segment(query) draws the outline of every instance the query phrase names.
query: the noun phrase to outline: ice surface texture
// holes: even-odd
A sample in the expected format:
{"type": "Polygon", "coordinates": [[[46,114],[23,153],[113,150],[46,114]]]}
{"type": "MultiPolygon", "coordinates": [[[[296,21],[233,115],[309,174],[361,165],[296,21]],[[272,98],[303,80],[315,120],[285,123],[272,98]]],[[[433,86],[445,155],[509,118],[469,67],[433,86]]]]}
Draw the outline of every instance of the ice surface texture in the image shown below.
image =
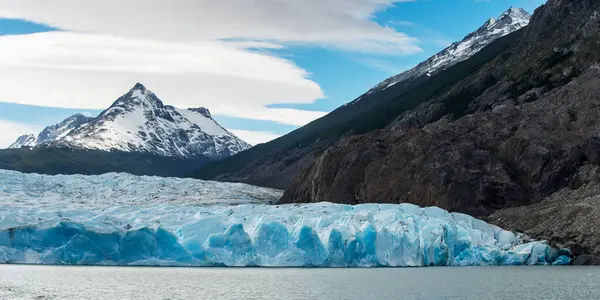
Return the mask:
{"type": "Polygon", "coordinates": [[[31,203],[43,208],[64,207],[75,208],[104,207],[116,205],[152,205],[164,203],[175,204],[189,204],[196,205],[266,203],[277,200],[282,195],[283,191],[237,183],[226,183],[189,179],[137,176],[121,173],[111,173],[95,176],[73,175],[59,175],[55,176],[34,174],[26,174],[12,171],[0,170],[0,205],[15,205],[31,203]]]}
{"type": "MultiPolygon", "coordinates": [[[[466,215],[451,213],[438,208],[420,208],[413,205],[369,204],[353,206],[326,203],[276,206],[263,204],[223,205],[196,205],[189,199],[182,203],[119,200],[113,205],[107,200],[86,202],[86,198],[76,197],[67,198],[65,192],[48,194],[37,192],[28,195],[26,189],[17,187],[21,181],[25,187],[36,181],[28,177],[41,176],[0,171],[0,201],[0,262],[17,263],[119,265],[226,266],[293,266],[338,267],[475,265],[508,265],[568,263],[568,258],[542,242],[525,243],[515,234],[466,215]],[[16,190],[19,197],[11,197],[16,190]],[[16,176],[19,180],[6,178],[16,176]]],[[[62,180],[66,190],[81,188],[76,182],[88,180],[98,186],[121,181],[125,178],[145,180],[145,185],[160,179],[154,178],[138,178],[130,175],[115,174],[108,176],[62,176],[47,178],[49,182],[62,180]]],[[[224,192],[223,183],[197,181],[197,185],[218,194],[224,192]]],[[[223,199],[223,196],[205,193],[203,197],[223,199]]],[[[259,187],[245,186],[249,190],[262,191],[259,187]]],[[[164,184],[169,187],[168,179],[161,179],[164,184]]],[[[197,203],[206,203],[201,198],[197,203]]]]}

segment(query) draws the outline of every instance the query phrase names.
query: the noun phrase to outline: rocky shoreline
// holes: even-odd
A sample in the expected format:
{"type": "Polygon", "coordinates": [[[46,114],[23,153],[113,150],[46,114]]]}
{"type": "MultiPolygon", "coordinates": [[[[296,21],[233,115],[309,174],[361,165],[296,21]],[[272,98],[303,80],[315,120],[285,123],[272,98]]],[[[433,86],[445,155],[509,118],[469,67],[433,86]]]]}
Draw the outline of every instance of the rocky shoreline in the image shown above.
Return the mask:
{"type": "Polygon", "coordinates": [[[573,257],[572,265],[600,265],[600,183],[589,183],[577,189],[564,189],[546,198],[542,202],[525,206],[503,209],[489,216],[485,219],[491,223],[506,229],[524,233],[532,238],[548,240],[552,246],[569,248],[573,257]]]}

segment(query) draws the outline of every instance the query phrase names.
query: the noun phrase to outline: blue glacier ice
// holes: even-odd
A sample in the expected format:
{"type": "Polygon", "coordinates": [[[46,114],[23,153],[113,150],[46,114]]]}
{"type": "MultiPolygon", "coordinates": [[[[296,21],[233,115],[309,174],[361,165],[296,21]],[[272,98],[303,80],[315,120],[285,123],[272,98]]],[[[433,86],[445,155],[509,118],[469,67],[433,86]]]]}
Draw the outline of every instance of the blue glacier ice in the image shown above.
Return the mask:
{"type": "Polygon", "coordinates": [[[436,207],[421,208],[410,204],[366,204],[353,206],[327,203],[288,205],[264,205],[279,196],[278,192],[250,186],[199,181],[186,181],[186,186],[176,179],[140,178],[125,174],[112,174],[108,176],[79,176],[45,177],[43,185],[53,182],[65,189],[59,193],[35,191],[40,175],[28,175],[0,170],[0,263],[116,265],[211,266],[247,266],[354,267],[522,265],[569,263],[569,257],[541,241],[525,242],[524,237],[464,214],[451,213],[436,207]],[[136,186],[137,180],[142,180],[151,191],[155,183],[167,190],[180,186],[178,193],[195,197],[149,201],[143,195],[126,199],[116,194],[104,198],[100,195],[77,196],[84,192],[79,189],[91,182],[99,193],[107,191],[102,186],[136,186]],[[199,185],[205,190],[228,195],[198,194],[199,185]],[[217,205],[206,205],[206,197],[219,200],[217,205]],[[240,199],[246,199],[247,203],[239,205],[240,199]],[[227,197],[233,202],[227,205],[227,197]]]}

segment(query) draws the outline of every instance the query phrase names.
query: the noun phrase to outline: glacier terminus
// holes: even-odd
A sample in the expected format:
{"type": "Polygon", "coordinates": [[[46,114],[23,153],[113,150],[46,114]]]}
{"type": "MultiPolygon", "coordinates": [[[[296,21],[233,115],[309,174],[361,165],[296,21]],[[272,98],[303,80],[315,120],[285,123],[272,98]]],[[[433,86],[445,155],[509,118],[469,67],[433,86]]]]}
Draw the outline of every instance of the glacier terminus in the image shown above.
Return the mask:
{"type": "Polygon", "coordinates": [[[0,263],[91,265],[213,266],[310,267],[398,267],[439,266],[526,265],[569,264],[569,251],[553,248],[543,241],[529,241],[525,237],[463,214],[451,213],[436,207],[423,208],[410,204],[365,204],[353,206],[328,203],[281,205],[270,205],[281,195],[281,191],[240,184],[233,184],[187,179],[144,177],[114,173],[97,176],[68,175],[51,176],[0,170],[0,263]],[[151,196],[155,190],[180,190],[180,194],[171,197],[151,196]],[[103,197],[107,190],[121,191],[103,197]]]}

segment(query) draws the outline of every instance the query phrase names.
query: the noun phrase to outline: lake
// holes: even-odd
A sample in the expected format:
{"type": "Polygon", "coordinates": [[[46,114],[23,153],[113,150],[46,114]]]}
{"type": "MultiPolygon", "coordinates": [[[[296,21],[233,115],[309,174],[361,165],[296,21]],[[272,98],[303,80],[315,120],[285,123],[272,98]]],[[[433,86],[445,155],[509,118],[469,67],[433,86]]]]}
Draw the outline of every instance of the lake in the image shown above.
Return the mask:
{"type": "Polygon", "coordinates": [[[429,268],[332,269],[226,268],[161,268],[139,267],[91,267],[0,265],[0,299],[216,299],[284,299],[288,300],[327,299],[478,299],[600,299],[600,268],[588,267],[509,267],[429,268]]]}

